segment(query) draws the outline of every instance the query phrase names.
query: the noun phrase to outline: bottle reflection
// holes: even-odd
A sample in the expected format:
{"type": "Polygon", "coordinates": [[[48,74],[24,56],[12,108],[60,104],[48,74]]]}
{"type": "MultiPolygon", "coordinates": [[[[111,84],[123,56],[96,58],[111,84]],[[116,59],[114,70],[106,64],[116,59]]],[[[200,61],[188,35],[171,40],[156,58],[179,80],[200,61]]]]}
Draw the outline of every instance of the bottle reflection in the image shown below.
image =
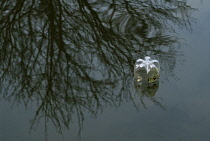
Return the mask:
{"type": "Polygon", "coordinates": [[[134,85],[136,90],[138,93],[149,97],[154,96],[155,96],[156,93],[159,87],[159,81],[158,81],[151,83],[144,83],[136,81],[134,81],[134,85]]]}
{"type": "MultiPolygon", "coordinates": [[[[82,128],[82,123],[85,118],[83,112],[86,111],[95,116],[108,105],[113,106],[120,105],[124,100],[128,101],[132,100],[130,85],[133,84],[126,82],[132,77],[133,67],[133,60],[146,55],[152,56],[156,56],[162,65],[161,69],[165,75],[161,76],[163,78],[171,77],[167,74],[172,72],[175,67],[177,55],[177,50],[172,46],[179,42],[176,36],[169,35],[166,31],[174,31],[170,21],[179,26],[186,27],[190,26],[190,13],[193,9],[184,2],[174,1],[168,1],[167,5],[150,1],[114,1],[99,1],[77,0],[73,1],[53,0],[40,0],[36,1],[24,0],[19,1],[5,0],[0,0],[0,79],[2,86],[1,94],[4,99],[22,102],[27,106],[31,103],[37,103],[37,110],[32,125],[39,122],[39,120],[51,121],[61,133],[64,125],[68,129],[73,118],[72,117],[76,115],[79,126],[82,128]]],[[[158,88],[158,84],[154,83],[154,85],[136,85],[137,91],[148,96],[154,95],[158,88]]]]}
{"type": "Polygon", "coordinates": [[[141,106],[142,104],[145,109],[147,108],[147,102],[146,104],[145,99],[150,101],[155,105],[159,107],[164,110],[166,109],[159,99],[160,98],[155,97],[156,92],[158,91],[159,85],[159,81],[156,81],[152,83],[146,83],[142,82],[134,81],[134,86],[139,98],[140,98],[141,106]]]}

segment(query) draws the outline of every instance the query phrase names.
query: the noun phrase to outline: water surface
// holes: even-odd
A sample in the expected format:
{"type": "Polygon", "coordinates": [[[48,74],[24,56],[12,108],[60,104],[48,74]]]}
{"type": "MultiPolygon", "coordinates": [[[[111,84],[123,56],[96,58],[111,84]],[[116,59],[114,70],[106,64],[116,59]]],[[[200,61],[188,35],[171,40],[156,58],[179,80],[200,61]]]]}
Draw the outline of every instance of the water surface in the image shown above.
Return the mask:
{"type": "Polygon", "coordinates": [[[53,141],[64,140],[101,141],[105,140],[114,141],[118,140],[125,141],[129,140],[134,141],[140,140],[147,141],[160,140],[181,141],[196,141],[209,140],[210,118],[210,113],[208,109],[210,96],[209,80],[210,76],[209,57],[210,13],[208,0],[199,1],[195,0],[186,1],[152,1],[148,2],[140,1],[87,1],[83,0],[55,1],[40,1],[36,2],[26,0],[14,2],[9,0],[1,0],[0,5],[0,85],[0,136],[1,140],[8,141],[46,140],[53,141]],[[149,88],[143,92],[136,88],[133,81],[133,66],[136,59],[148,55],[159,60],[161,64],[161,76],[158,85],[149,88]]]}

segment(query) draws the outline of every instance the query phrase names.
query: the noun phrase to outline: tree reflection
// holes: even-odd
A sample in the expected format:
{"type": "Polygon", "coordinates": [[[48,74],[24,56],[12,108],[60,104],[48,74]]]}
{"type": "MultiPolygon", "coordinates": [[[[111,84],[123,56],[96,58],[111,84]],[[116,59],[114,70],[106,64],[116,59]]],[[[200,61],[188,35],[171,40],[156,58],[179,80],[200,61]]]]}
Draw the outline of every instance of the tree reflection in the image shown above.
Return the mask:
{"type": "Polygon", "coordinates": [[[133,60],[146,55],[154,56],[159,59],[162,65],[163,77],[167,77],[169,72],[173,72],[176,62],[177,50],[173,47],[178,43],[178,38],[173,34],[175,31],[174,25],[189,28],[191,20],[190,14],[194,9],[192,8],[183,1],[170,0],[150,1],[137,0],[133,1],[125,0],[116,1],[82,0],[37,0],[18,0],[14,1],[10,0],[0,0],[0,7],[0,79],[2,86],[2,90],[1,95],[8,100],[14,100],[17,102],[24,102],[26,106],[31,103],[37,102],[38,107],[32,124],[43,118],[47,121],[50,119],[60,132],[64,125],[68,129],[73,115],[77,116],[79,126],[82,127],[82,123],[84,119],[83,111],[88,110],[92,115],[96,115],[98,111],[102,111],[105,106],[116,106],[125,101],[132,101],[132,97],[131,90],[133,86],[132,80],[133,64],[133,60]]]}

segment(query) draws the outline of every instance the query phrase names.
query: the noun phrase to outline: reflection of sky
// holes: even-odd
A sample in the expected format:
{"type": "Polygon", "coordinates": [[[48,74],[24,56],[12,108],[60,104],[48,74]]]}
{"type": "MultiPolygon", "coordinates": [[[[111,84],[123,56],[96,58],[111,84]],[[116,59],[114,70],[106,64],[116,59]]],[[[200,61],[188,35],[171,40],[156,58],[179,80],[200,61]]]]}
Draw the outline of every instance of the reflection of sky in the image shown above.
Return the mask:
{"type": "MultiPolygon", "coordinates": [[[[210,94],[210,87],[209,83],[210,77],[209,73],[210,69],[209,63],[210,57],[210,49],[209,44],[210,30],[209,26],[210,20],[207,20],[210,15],[204,12],[206,14],[198,16],[197,23],[193,25],[193,29],[192,33],[183,34],[186,40],[188,45],[183,49],[185,57],[185,62],[177,65],[174,71],[179,80],[171,80],[167,83],[161,84],[156,96],[163,98],[163,103],[166,107],[166,111],[154,106],[149,106],[147,110],[141,110],[137,112],[128,104],[123,105],[118,109],[104,112],[103,115],[96,120],[91,120],[84,126],[88,127],[84,132],[84,140],[106,140],[113,141],[120,140],[125,141],[130,140],[134,141],[141,140],[147,141],[156,140],[168,140],[172,141],[183,140],[189,140],[193,141],[204,140],[208,140],[210,136],[209,134],[210,124],[209,118],[210,118],[209,104],[210,94]]],[[[201,9],[199,13],[204,13],[201,9]]]]}
{"type": "MultiPolygon", "coordinates": [[[[84,125],[84,130],[82,133],[82,138],[85,141],[118,141],[116,140],[125,141],[137,141],[141,140],[146,141],[156,140],[160,141],[165,140],[175,141],[180,140],[186,140],[195,141],[208,140],[209,138],[210,120],[209,122],[210,113],[209,109],[210,89],[209,81],[210,77],[209,73],[210,69],[209,63],[210,57],[209,39],[210,35],[209,20],[210,13],[207,15],[198,19],[196,24],[194,26],[192,33],[184,34],[189,45],[183,49],[186,62],[177,65],[174,71],[178,78],[178,80],[171,79],[167,83],[161,84],[157,93],[156,96],[163,98],[163,104],[166,108],[166,111],[150,103],[147,110],[140,108],[137,113],[132,104],[126,103],[117,109],[105,108],[102,114],[98,114],[97,119],[89,118],[87,115],[84,125]]],[[[29,120],[34,118],[34,111],[30,109],[26,110],[23,105],[15,106],[14,105],[11,111],[11,103],[0,101],[0,138],[4,141],[16,141],[20,140],[22,141],[27,140],[34,141],[41,140],[44,136],[43,126],[39,125],[39,130],[28,135],[29,124],[29,120]]],[[[49,126],[49,141],[68,140],[73,137],[69,132],[64,133],[64,137],[54,134],[53,126],[49,126]]],[[[196,0],[191,0],[195,6],[195,4],[200,3],[196,0]]],[[[204,7],[208,7],[206,5],[208,0],[203,1],[204,7]]]]}
{"type": "MultiPolygon", "coordinates": [[[[45,137],[44,130],[44,126],[43,122],[40,122],[38,128],[31,130],[30,129],[30,122],[33,118],[35,114],[35,112],[34,108],[29,106],[26,110],[24,105],[15,105],[11,106],[11,103],[1,101],[0,106],[0,140],[3,141],[44,141],[45,137]]],[[[54,127],[55,126],[49,125],[49,130],[48,128],[49,135],[48,140],[51,141],[60,141],[64,138],[60,135],[58,137],[54,127]]],[[[73,138],[73,136],[70,137],[73,138]]]]}
{"type": "Polygon", "coordinates": [[[199,9],[203,12],[209,11],[210,9],[209,10],[210,2],[209,0],[187,0],[187,4],[188,2],[192,7],[199,8],[201,8],[199,9]]]}
{"type": "Polygon", "coordinates": [[[34,134],[28,134],[29,132],[30,127],[29,122],[30,122],[29,120],[33,118],[34,114],[34,112],[30,107],[30,110],[26,110],[24,105],[15,105],[11,106],[11,103],[1,101],[0,106],[0,137],[2,141],[24,141],[28,140],[35,141],[39,140],[39,138],[44,136],[43,131],[42,129],[42,134],[32,133],[34,134]]]}

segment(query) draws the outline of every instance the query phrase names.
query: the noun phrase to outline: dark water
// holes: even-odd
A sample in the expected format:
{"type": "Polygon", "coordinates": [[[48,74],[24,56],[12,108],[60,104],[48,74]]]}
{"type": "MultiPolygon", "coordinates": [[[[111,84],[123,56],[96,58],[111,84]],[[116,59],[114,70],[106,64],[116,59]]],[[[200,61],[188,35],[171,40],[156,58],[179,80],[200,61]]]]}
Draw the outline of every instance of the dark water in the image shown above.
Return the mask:
{"type": "Polygon", "coordinates": [[[0,0],[0,141],[32,141],[43,140],[56,141],[60,140],[105,141],[140,141],[151,141],[155,140],[162,141],[205,141],[209,139],[210,121],[209,101],[210,97],[210,71],[209,60],[210,49],[209,45],[210,37],[210,1],[204,0],[174,1],[170,0],[148,1],[121,1],[74,0],[64,1],[54,0],[50,1],[46,0],[31,1],[27,0],[14,1],[10,0],[0,0]],[[144,56],[148,55],[159,60],[161,65],[161,76],[158,84],[150,87],[143,91],[135,87],[133,80],[133,65],[136,59],[144,56]]]}

